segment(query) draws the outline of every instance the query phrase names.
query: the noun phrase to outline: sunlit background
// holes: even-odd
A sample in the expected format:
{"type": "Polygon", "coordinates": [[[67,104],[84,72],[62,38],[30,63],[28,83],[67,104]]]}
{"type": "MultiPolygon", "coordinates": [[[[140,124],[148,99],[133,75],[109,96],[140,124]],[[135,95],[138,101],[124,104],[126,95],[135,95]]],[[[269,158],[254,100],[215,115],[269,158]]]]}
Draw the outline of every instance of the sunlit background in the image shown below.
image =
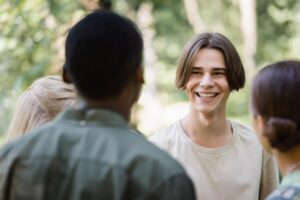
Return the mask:
{"type": "MultiPolygon", "coordinates": [[[[300,42],[300,0],[270,0],[266,1],[244,0],[225,0],[219,1],[201,0],[112,0],[112,9],[136,22],[142,31],[145,43],[144,62],[146,80],[140,100],[134,109],[132,123],[147,136],[185,115],[189,107],[184,92],[177,91],[174,83],[177,60],[185,43],[197,33],[205,31],[219,32],[225,35],[234,43],[240,54],[245,66],[247,77],[247,83],[245,88],[231,95],[227,108],[229,117],[250,124],[250,118],[248,106],[248,94],[251,78],[259,68],[268,63],[282,59],[291,58],[295,59],[299,58],[300,42]]],[[[65,38],[69,28],[83,16],[87,13],[98,8],[106,1],[84,0],[0,0],[0,138],[4,135],[8,126],[17,99],[22,91],[32,83],[36,78],[46,75],[59,73],[63,63],[65,38]]]]}

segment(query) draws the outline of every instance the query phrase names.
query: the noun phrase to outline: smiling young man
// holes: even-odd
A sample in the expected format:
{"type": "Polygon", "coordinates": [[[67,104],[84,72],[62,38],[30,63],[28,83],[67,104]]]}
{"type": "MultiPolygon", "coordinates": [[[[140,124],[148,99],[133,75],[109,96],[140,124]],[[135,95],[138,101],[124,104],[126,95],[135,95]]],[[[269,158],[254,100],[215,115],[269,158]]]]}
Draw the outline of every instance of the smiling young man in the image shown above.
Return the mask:
{"type": "Polygon", "coordinates": [[[197,194],[197,199],[214,200],[218,199],[227,200],[237,199],[250,200],[264,199],[278,184],[278,170],[273,158],[264,152],[262,147],[251,129],[244,125],[227,119],[226,116],[226,103],[231,91],[238,90],[244,86],[245,82],[245,74],[242,62],[233,44],[223,35],[216,33],[202,33],[193,38],[186,46],[179,61],[177,70],[176,83],[177,88],[181,90],[185,90],[190,102],[190,108],[188,114],[184,117],[166,128],[153,135],[150,140],[167,151],[183,164],[194,183],[197,194]]]}

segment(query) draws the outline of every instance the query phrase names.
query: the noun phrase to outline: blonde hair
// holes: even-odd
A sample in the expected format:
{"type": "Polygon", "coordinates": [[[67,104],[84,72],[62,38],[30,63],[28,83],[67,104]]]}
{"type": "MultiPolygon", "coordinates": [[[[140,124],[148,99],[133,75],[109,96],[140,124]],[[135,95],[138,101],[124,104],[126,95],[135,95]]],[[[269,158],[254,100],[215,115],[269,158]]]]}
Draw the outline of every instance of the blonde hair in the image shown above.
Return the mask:
{"type": "Polygon", "coordinates": [[[60,76],[45,76],[33,82],[33,84],[25,91],[21,95],[18,100],[15,112],[14,111],[13,117],[6,134],[5,142],[8,142],[20,136],[34,128],[39,126],[55,118],[58,113],[68,106],[74,106],[76,101],[76,95],[75,90],[73,85],[64,83],[60,76]]]}

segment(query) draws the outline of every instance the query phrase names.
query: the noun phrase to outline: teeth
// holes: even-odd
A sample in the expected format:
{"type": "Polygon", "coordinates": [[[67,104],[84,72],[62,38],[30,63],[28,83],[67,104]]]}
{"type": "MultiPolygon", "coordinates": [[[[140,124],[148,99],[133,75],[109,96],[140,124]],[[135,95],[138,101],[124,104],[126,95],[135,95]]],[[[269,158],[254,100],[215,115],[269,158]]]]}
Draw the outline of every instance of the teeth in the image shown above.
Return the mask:
{"type": "Polygon", "coordinates": [[[196,92],[197,96],[205,98],[210,98],[216,96],[216,94],[214,94],[208,93],[210,94],[206,93],[197,93],[196,92]]]}
{"type": "Polygon", "coordinates": [[[215,95],[213,94],[200,94],[201,97],[207,97],[205,98],[209,97],[213,97],[215,95]]]}

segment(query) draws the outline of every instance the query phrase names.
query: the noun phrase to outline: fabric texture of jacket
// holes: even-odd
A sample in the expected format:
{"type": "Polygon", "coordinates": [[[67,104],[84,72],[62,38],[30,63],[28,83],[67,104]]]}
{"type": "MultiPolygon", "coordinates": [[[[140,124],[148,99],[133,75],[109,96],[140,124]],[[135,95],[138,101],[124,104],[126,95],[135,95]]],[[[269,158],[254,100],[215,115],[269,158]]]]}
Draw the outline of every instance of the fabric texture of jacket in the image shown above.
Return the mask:
{"type": "Polygon", "coordinates": [[[0,200],[40,200],[44,199],[67,200],[78,200],[101,199],[105,200],[134,199],[170,199],[174,200],[178,199],[193,200],[195,196],[192,182],[178,162],[146,140],[143,136],[128,126],[127,122],[117,113],[101,109],[68,109],[60,114],[56,119],[45,125],[2,147],[0,151],[0,200]]]}

